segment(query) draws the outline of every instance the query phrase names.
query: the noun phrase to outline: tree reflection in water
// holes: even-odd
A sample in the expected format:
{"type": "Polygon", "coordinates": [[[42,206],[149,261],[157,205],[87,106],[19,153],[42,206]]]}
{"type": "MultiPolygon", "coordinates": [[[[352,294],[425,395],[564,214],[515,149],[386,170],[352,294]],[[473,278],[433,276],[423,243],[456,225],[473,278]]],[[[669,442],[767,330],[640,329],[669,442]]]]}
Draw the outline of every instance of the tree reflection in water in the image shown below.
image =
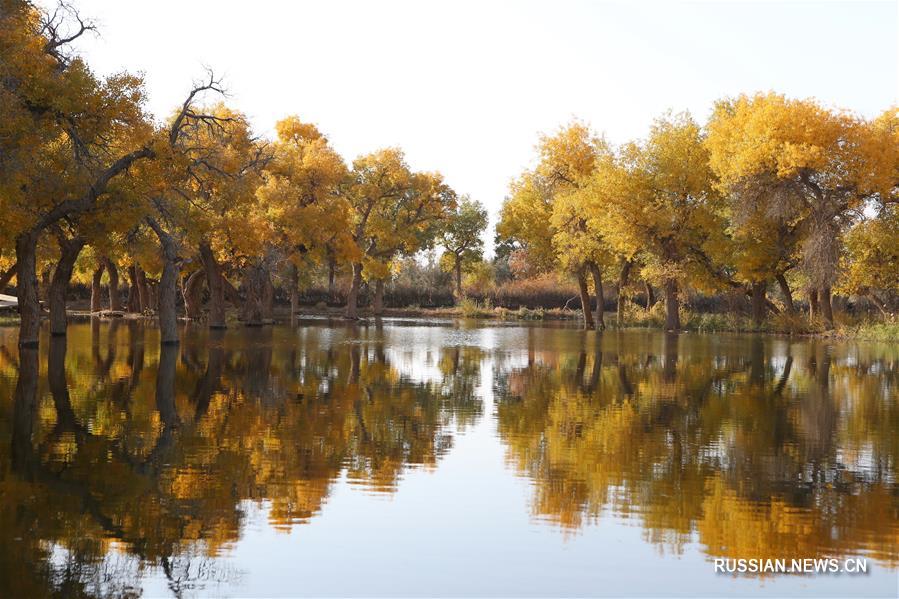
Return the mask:
{"type": "Polygon", "coordinates": [[[71,326],[68,338],[46,338],[39,350],[25,349],[15,356],[4,342],[0,393],[14,400],[0,402],[0,596],[123,595],[138,589],[144,568],[161,569],[175,593],[239,575],[215,564],[215,558],[239,537],[245,501],[265,502],[271,526],[285,529],[308,520],[320,510],[334,481],[344,474],[371,492],[392,492],[407,467],[432,467],[451,446],[454,431],[474,423],[482,406],[471,380],[478,375],[480,353],[466,348],[445,348],[439,359],[439,377],[415,382],[392,366],[380,335],[352,328],[343,332],[346,342],[327,343],[328,332],[310,329],[274,350],[273,328],[220,333],[196,330],[182,347],[159,346],[157,332],[134,322],[106,325],[71,326]]]}
{"type": "Polygon", "coordinates": [[[899,355],[895,346],[833,346],[813,339],[799,342],[752,337],[723,339],[700,336],[629,336],[626,343],[612,333],[590,348],[575,352],[532,354],[525,366],[511,368],[497,386],[498,433],[508,448],[509,462],[536,482],[533,514],[570,530],[610,513],[638,519],[648,540],[677,553],[697,538],[709,556],[736,558],[813,557],[865,554],[894,569],[899,559],[899,487],[896,480],[899,449],[899,355]]]}
{"type": "Polygon", "coordinates": [[[561,329],[496,329],[493,350],[449,328],[403,335],[402,328],[312,326],[209,331],[202,327],[185,331],[183,346],[159,348],[158,331],[132,321],[71,325],[68,339],[43,338],[40,350],[15,350],[15,339],[0,329],[0,596],[117,596],[139,593],[149,572],[164,579],[174,594],[232,584],[242,575],[220,559],[238,542],[251,505],[262,506],[272,528],[286,530],[315,518],[340,479],[378,495],[393,493],[408,468],[433,468],[450,449],[459,431],[477,424],[483,415],[482,368],[492,368],[496,433],[513,468],[534,481],[533,515],[572,531],[603,517],[628,518],[640,524],[648,541],[677,554],[697,540],[707,555],[733,557],[805,557],[865,554],[894,569],[899,561],[899,350],[891,346],[826,344],[819,341],[616,332],[601,335],[561,329]]]}

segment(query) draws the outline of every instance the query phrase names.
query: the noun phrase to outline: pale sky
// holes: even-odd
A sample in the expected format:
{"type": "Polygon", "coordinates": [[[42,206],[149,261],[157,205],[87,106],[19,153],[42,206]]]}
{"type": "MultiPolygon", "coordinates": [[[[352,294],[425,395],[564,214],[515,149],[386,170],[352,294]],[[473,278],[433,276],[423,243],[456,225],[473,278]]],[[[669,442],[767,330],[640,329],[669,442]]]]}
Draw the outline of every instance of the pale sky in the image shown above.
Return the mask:
{"type": "Polygon", "coordinates": [[[494,219],[512,178],[532,164],[538,133],[553,130],[577,115],[614,143],[643,136],[653,118],[669,109],[690,111],[703,121],[716,98],[746,92],[773,90],[797,97],[815,97],[827,104],[871,116],[896,103],[899,96],[899,2],[594,2],[338,1],[276,2],[72,0],[83,15],[97,20],[101,32],[78,45],[99,74],[125,69],[145,72],[152,113],[164,118],[209,66],[224,77],[230,104],[249,115],[259,135],[271,135],[275,121],[292,113],[317,124],[348,162],[360,154],[393,144],[403,148],[413,169],[441,171],[453,188],[485,203],[494,219]]]}

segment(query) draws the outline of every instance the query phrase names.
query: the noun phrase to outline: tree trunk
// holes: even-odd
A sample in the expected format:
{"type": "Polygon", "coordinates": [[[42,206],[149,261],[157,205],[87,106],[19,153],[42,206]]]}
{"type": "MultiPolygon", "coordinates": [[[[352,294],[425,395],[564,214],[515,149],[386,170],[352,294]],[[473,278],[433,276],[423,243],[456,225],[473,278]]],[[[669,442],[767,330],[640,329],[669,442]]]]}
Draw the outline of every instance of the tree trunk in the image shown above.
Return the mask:
{"type": "Polygon", "coordinates": [[[667,280],[664,285],[665,293],[666,319],[665,326],[666,330],[675,332],[680,330],[681,326],[679,315],[679,309],[678,286],[676,281],[672,280],[667,280]]]}
{"type": "Polygon", "coordinates": [[[791,290],[783,272],[776,275],[776,279],[780,288],[781,292],[784,297],[784,302],[787,313],[791,315],[795,314],[795,307],[791,290]]]}
{"type": "Polygon", "coordinates": [[[39,287],[39,301],[47,302],[49,298],[49,290],[51,282],[51,268],[49,265],[42,269],[39,287]]]}
{"type": "Polygon", "coordinates": [[[457,298],[461,299],[463,297],[462,282],[462,264],[461,257],[457,255],[455,258],[454,272],[455,274],[455,283],[457,298]]]}
{"type": "Polygon", "coordinates": [[[101,282],[104,269],[104,262],[101,260],[92,275],[91,286],[90,313],[99,313],[102,309],[101,286],[101,282]]]}
{"type": "Polygon", "coordinates": [[[123,310],[119,286],[119,277],[117,265],[113,260],[107,258],[105,261],[105,265],[108,273],[109,283],[108,291],[109,297],[109,310],[118,312],[123,310]]]}
{"type": "Polygon", "coordinates": [[[291,320],[293,321],[299,311],[299,274],[297,264],[290,263],[289,279],[290,289],[290,312],[291,320]]]}
{"type": "Polygon", "coordinates": [[[362,263],[354,263],[352,266],[352,277],[351,286],[347,298],[345,317],[349,319],[358,319],[358,298],[359,292],[362,282],[362,263]]]}
{"type": "Polygon", "coordinates": [[[189,319],[196,320],[202,316],[202,287],[205,277],[205,272],[202,268],[190,274],[187,279],[183,282],[182,292],[185,308],[185,316],[189,319]]]}
{"type": "Polygon", "coordinates": [[[126,310],[131,313],[140,312],[140,303],[136,270],[136,266],[133,264],[127,268],[129,284],[128,300],[126,306],[126,310]]]}
{"type": "Polygon", "coordinates": [[[240,311],[240,319],[248,326],[258,326],[262,325],[264,317],[264,273],[262,267],[254,265],[244,269],[243,276],[241,283],[241,289],[244,295],[244,299],[240,311]]]}
{"type": "Polygon", "coordinates": [[[275,292],[270,270],[265,266],[260,266],[261,284],[261,302],[262,316],[264,321],[269,322],[273,320],[273,310],[274,292],[275,292]]]}
{"type": "Polygon", "coordinates": [[[596,264],[591,262],[589,267],[594,283],[596,299],[596,306],[595,323],[597,330],[605,330],[604,315],[604,292],[602,280],[602,274],[600,269],[596,264]]]}
{"type": "Polygon", "coordinates": [[[136,276],[138,287],[138,296],[141,313],[145,313],[153,309],[152,299],[145,272],[140,265],[136,265],[136,276]]]}
{"type": "Polygon", "coordinates": [[[335,294],[335,285],[336,263],[334,258],[329,258],[328,265],[328,294],[329,298],[333,301],[335,294]]]}
{"type": "Polygon", "coordinates": [[[177,299],[180,264],[177,245],[172,237],[152,218],[147,218],[147,222],[156,234],[160,243],[163,262],[163,269],[158,291],[158,311],[161,345],[167,345],[179,344],[177,325],[177,299]]]}
{"type": "Polygon", "coordinates": [[[163,345],[179,344],[177,325],[177,285],[179,274],[179,269],[175,257],[165,256],[163,269],[158,291],[158,306],[161,341],[163,345]]]}
{"type": "Polygon", "coordinates": [[[814,320],[819,314],[818,293],[817,289],[812,289],[808,291],[809,311],[809,319],[814,320]]]}
{"type": "Polygon", "coordinates": [[[751,286],[751,314],[754,325],[758,328],[763,324],[766,313],[766,300],[767,282],[763,281],[759,282],[753,282],[751,286]]]}
{"type": "Polygon", "coordinates": [[[70,240],[60,239],[60,257],[52,276],[49,293],[50,327],[50,335],[65,335],[67,328],[66,299],[75,263],[85,244],[83,239],[77,238],[70,240]]]}
{"type": "Polygon", "coordinates": [[[209,245],[205,243],[201,243],[199,248],[201,261],[203,265],[210,297],[209,302],[209,328],[220,329],[226,328],[225,303],[225,294],[223,276],[219,265],[209,245]]]}
{"type": "Polygon", "coordinates": [[[0,275],[0,291],[4,291],[7,286],[11,280],[16,274],[18,269],[18,265],[19,264],[15,263],[6,271],[0,275]]]}
{"type": "Polygon", "coordinates": [[[865,296],[879,309],[881,313],[885,318],[889,316],[889,313],[886,304],[878,297],[874,291],[868,290],[865,296]]]}
{"type": "Polygon", "coordinates": [[[580,298],[584,320],[584,330],[590,330],[594,329],[594,324],[589,293],[586,278],[585,269],[581,268],[576,274],[580,298]]]}
{"type": "Polygon", "coordinates": [[[623,322],[624,318],[625,302],[626,298],[624,290],[628,283],[630,272],[634,263],[629,260],[623,260],[619,274],[616,310],[617,322],[619,323],[623,322]]]}
{"type": "Polygon", "coordinates": [[[646,311],[650,311],[654,305],[656,300],[652,287],[649,282],[644,281],[645,292],[646,298],[646,303],[645,307],[646,311]]]}
{"type": "Polygon", "coordinates": [[[36,272],[36,250],[38,233],[29,232],[18,236],[16,240],[17,272],[17,295],[20,317],[19,347],[37,347],[40,324],[41,312],[38,296],[38,286],[36,272]]]}
{"type": "Polygon", "coordinates": [[[821,308],[821,312],[825,323],[826,329],[831,330],[834,325],[831,297],[831,288],[828,286],[823,286],[819,292],[819,299],[821,308]]]}
{"type": "Polygon", "coordinates": [[[373,314],[380,317],[383,313],[384,305],[383,297],[384,299],[384,282],[381,278],[375,281],[375,288],[373,302],[373,314]]]}

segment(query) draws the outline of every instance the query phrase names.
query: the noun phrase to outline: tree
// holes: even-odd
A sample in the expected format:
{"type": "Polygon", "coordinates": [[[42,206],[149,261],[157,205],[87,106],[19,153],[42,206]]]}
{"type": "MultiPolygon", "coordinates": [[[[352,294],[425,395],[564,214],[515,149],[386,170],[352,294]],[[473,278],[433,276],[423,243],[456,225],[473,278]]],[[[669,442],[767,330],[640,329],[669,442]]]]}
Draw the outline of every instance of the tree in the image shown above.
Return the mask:
{"type": "Polygon", "coordinates": [[[359,256],[352,266],[352,279],[347,301],[346,318],[356,318],[358,297],[363,280],[363,271],[376,284],[374,312],[380,312],[384,280],[388,274],[392,260],[401,253],[410,254],[432,243],[439,231],[439,225],[456,203],[456,195],[438,173],[415,173],[409,169],[402,151],[396,148],[387,148],[359,158],[354,162],[351,180],[344,190],[353,210],[353,240],[359,256]]]}
{"type": "Polygon", "coordinates": [[[343,159],[330,145],[327,138],[313,124],[303,123],[296,115],[279,121],[276,126],[278,139],[274,146],[273,158],[263,172],[263,183],[257,191],[257,196],[289,263],[289,282],[292,315],[298,311],[299,268],[307,263],[320,263],[324,261],[348,261],[356,256],[350,233],[352,218],[351,207],[346,197],[340,194],[340,185],[345,184],[349,173],[343,159]]]}
{"type": "Polygon", "coordinates": [[[842,232],[869,200],[891,201],[896,185],[896,166],[895,135],[885,126],[878,128],[850,114],[831,111],[810,100],[790,100],[781,95],[770,93],[719,101],[709,127],[708,143],[710,163],[725,189],[734,194],[738,202],[747,208],[749,222],[767,232],[762,242],[746,249],[751,259],[741,268],[747,277],[761,282],[772,275],[781,274],[792,244],[798,242],[803,271],[810,283],[809,295],[812,307],[819,303],[826,326],[832,327],[831,288],[837,282],[842,232]]]}
{"type": "Polygon", "coordinates": [[[605,210],[592,210],[594,224],[615,252],[625,256],[639,255],[643,264],[641,276],[664,287],[666,302],[666,330],[680,330],[679,293],[687,282],[699,283],[708,278],[710,259],[723,227],[718,212],[718,199],[700,127],[687,113],[657,118],[645,142],[628,144],[619,154],[615,166],[598,170],[587,190],[594,204],[604,206],[605,210]]]}
{"type": "Polygon", "coordinates": [[[445,270],[454,273],[454,278],[456,293],[459,298],[463,297],[462,280],[462,274],[470,266],[480,261],[483,256],[483,242],[482,235],[488,224],[488,218],[487,211],[480,202],[471,199],[464,195],[455,210],[449,215],[444,223],[441,231],[440,242],[444,247],[445,251],[441,258],[441,263],[445,270]]]}
{"type": "Polygon", "coordinates": [[[857,294],[868,298],[887,317],[891,300],[899,294],[899,210],[894,206],[890,206],[874,217],[862,221],[853,226],[845,235],[845,250],[841,258],[841,276],[839,288],[848,294],[857,294]]]}

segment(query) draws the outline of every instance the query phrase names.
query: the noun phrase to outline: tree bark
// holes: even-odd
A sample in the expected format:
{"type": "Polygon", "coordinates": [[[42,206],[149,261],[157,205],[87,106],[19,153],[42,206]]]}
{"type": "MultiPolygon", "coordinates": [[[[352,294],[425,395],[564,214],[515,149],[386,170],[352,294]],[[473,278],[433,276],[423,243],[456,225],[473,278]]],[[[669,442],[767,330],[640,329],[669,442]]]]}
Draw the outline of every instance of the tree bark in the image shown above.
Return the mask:
{"type": "Polygon", "coordinates": [[[829,330],[833,328],[834,324],[831,297],[831,288],[828,286],[823,286],[819,292],[819,300],[821,308],[821,312],[827,329],[829,330]]]}
{"type": "Polygon", "coordinates": [[[148,218],[147,222],[156,234],[160,243],[163,262],[163,269],[158,291],[158,312],[160,331],[161,345],[172,345],[180,343],[177,327],[177,296],[180,265],[177,245],[174,239],[152,218],[148,218]]]}
{"type": "Polygon", "coordinates": [[[17,273],[17,297],[20,316],[19,347],[37,347],[38,343],[41,313],[38,295],[38,286],[36,272],[36,250],[38,233],[31,231],[19,235],[16,239],[17,273]]]}
{"type": "Polygon", "coordinates": [[[109,300],[109,309],[112,311],[122,311],[122,304],[119,286],[119,277],[117,265],[113,260],[106,258],[105,263],[109,280],[108,288],[109,300]]]}
{"type": "Polygon", "coordinates": [[[105,263],[102,259],[98,264],[92,275],[91,286],[90,313],[97,313],[102,310],[101,285],[102,277],[105,265],[105,263]]]}
{"type": "Polygon", "coordinates": [[[881,312],[882,316],[886,317],[890,316],[886,305],[876,294],[873,290],[868,290],[865,295],[881,312]]]}
{"type": "Polygon", "coordinates": [[[292,321],[294,320],[299,310],[299,274],[297,265],[291,262],[289,276],[290,294],[290,316],[292,321]]]}
{"type": "Polygon", "coordinates": [[[205,272],[202,268],[190,274],[187,279],[183,282],[182,292],[185,308],[185,316],[189,319],[195,320],[200,318],[202,314],[201,306],[202,302],[202,287],[205,277],[205,272]]]}
{"type": "Polygon", "coordinates": [[[241,289],[244,295],[244,299],[240,311],[240,317],[246,326],[261,326],[264,316],[264,288],[265,286],[263,268],[257,265],[253,265],[244,269],[243,276],[241,283],[241,289]]]}
{"type": "Polygon", "coordinates": [[[455,279],[456,293],[458,298],[461,299],[463,296],[462,283],[462,262],[461,257],[457,255],[455,258],[455,263],[454,267],[455,279]]]}
{"type": "Polygon", "coordinates": [[[596,301],[595,325],[598,330],[605,330],[604,315],[604,293],[601,270],[595,263],[591,262],[588,266],[594,282],[596,301]]]}
{"type": "Polygon", "coordinates": [[[262,316],[264,321],[269,322],[273,320],[274,287],[270,271],[267,266],[260,266],[261,284],[261,302],[262,316]]]}
{"type": "Polygon", "coordinates": [[[616,316],[619,323],[623,322],[624,318],[625,302],[626,298],[624,290],[628,283],[629,277],[633,264],[632,260],[623,260],[619,274],[616,310],[616,316]]]}
{"type": "Polygon", "coordinates": [[[41,274],[39,288],[39,300],[45,302],[49,301],[49,290],[51,282],[52,269],[48,264],[42,271],[41,274]]]}
{"type": "Polygon", "coordinates": [[[333,257],[330,257],[328,261],[328,294],[329,298],[333,301],[335,294],[335,285],[336,263],[333,257]]]}
{"type": "Polygon", "coordinates": [[[595,328],[591,306],[590,297],[587,284],[585,269],[581,268],[576,274],[580,298],[584,320],[584,330],[591,330],[595,328]]]}
{"type": "Polygon", "coordinates": [[[675,332],[680,330],[681,326],[679,315],[679,307],[678,286],[676,280],[667,280],[664,285],[665,295],[666,319],[665,326],[666,330],[675,332]]]}
{"type": "Polygon", "coordinates": [[[764,321],[766,313],[766,300],[767,282],[762,281],[760,282],[753,282],[751,286],[751,313],[753,322],[756,327],[760,327],[764,321]]]}
{"type": "Polygon", "coordinates": [[[225,292],[222,272],[209,244],[201,243],[199,248],[201,261],[203,265],[210,297],[209,304],[209,328],[220,329],[226,328],[225,305],[225,292]]]}
{"type": "Polygon", "coordinates": [[[50,330],[51,335],[65,335],[67,328],[66,299],[75,263],[85,244],[84,239],[78,238],[69,240],[61,237],[59,241],[60,251],[60,257],[53,272],[49,290],[50,330]]]}
{"type": "Polygon", "coordinates": [[[372,310],[374,315],[379,316],[383,314],[384,304],[383,300],[384,294],[384,282],[381,278],[375,281],[375,286],[372,310]]]}
{"type": "Polygon", "coordinates": [[[141,312],[136,270],[136,266],[133,264],[127,268],[129,284],[128,300],[126,306],[126,310],[131,313],[141,312]]]}
{"type": "Polygon", "coordinates": [[[783,272],[779,273],[775,276],[784,299],[784,302],[787,313],[792,315],[796,312],[791,290],[783,272]]]}
{"type": "Polygon", "coordinates": [[[0,275],[0,291],[3,291],[7,286],[11,280],[16,274],[18,269],[18,264],[14,263],[9,269],[0,275]]]}
{"type": "Polygon", "coordinates": [[[645,310],[650,311],[654,305],[656,300],[654,292],[649,282],[644,281],[646,300],[645,310]]]}
{"type": "Polygon", "coordinates": [[[813,320],[819,315],[818,293],[817,289],[812,289],[808,291],[809,311],[809,318],[813,320]]]}
{"type": "Polygon", "coordinates": [[[358,319],[358,297],[362,282],[362,263],[354,263],[352,266],[352,277],[351,286],[347,298],[345,317],[349,319],[358,319]]]}
{"type": "Polygon", "coordinates": [[[141,313],[145,313],[153,309],[152,295],[148,283],[145,272],[140,265],[136,265],[136,273],[138,288],[138,295],[141,313]]]}

